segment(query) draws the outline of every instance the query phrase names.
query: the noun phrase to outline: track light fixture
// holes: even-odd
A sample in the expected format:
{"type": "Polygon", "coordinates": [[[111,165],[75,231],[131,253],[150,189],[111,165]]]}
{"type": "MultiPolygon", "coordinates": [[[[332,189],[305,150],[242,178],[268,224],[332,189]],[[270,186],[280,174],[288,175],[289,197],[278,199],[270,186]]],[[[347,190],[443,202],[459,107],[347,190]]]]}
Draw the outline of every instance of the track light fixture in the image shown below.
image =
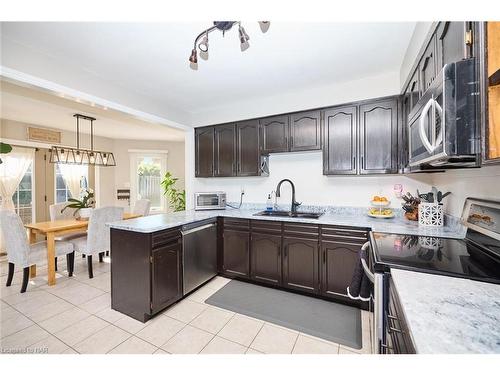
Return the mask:
{"type": "MultiPolygon", "coordinates": [[[[189,59],[191,69],[196,70],[198,69],[197,49],[200,49],[200,57],[204,60],[208,60],[209,52],[209,40],[208,36],[210,32],[217,30],[222,31],[224,37],[225,32],[229,30],[236,24],[238,24],[238,29],[240,45],[240,48],[242,52],[249,48],[249,40],[250,38],[241,24],[241,21],[214,21],[214,26],[211,27],[205,30],[196,37],[194,43],[194,47],[191,52],[189,59]]],[[[270,21],[259,21],[259,25],[262,32],[266,33],[270,26],[270,21]]]]}

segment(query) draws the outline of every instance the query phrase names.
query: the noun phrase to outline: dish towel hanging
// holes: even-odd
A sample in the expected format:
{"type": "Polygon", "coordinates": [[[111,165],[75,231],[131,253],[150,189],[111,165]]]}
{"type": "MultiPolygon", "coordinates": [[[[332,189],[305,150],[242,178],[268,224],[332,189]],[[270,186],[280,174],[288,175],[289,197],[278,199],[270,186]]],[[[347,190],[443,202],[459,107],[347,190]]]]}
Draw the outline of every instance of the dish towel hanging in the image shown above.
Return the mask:
{"type": "Polygon", "coordinates": [[[366,274],[362,262],[362,258],[367,264],[368,260],[368,256],[367,253],[364,249],[365,246],[362,247],[358,253],[359,258],[353,276],[351,283],[347,288],[347,294],[351,299],[364,301],[368,301],[371,299],[373,292],[373,285],[371,281],[366,274]]]}

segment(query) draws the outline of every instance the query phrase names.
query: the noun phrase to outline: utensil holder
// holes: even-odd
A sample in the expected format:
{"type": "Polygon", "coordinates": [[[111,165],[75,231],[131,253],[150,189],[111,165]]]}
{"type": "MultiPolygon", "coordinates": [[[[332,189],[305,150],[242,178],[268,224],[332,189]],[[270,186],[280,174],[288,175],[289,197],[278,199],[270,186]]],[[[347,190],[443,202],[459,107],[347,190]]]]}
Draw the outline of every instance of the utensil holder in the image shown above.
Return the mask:
{"type": "Polygon", "coordinates": [[[444,212],[442,204],[432,203],[420,203],[418,207],[419,213],[419,226],[434,227],[442,227],[444,223],[444,212]]]}

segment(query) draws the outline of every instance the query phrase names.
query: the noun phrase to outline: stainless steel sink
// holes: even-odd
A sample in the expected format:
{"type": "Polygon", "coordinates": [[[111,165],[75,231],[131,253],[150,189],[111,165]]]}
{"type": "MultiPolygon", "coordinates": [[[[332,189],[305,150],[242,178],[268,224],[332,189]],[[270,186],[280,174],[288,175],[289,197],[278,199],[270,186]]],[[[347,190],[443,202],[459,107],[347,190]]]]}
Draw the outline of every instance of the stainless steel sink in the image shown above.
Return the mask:
{"type": "Polygon", "coordinates": [[[281,217],[304,218],[317,219],[324,214],[322,213],[324,212],[303,212],[297,211],[299,212],[283,211],[262,211],[255,214],[253,215],[256,216],[262,216],[281,217]]]}

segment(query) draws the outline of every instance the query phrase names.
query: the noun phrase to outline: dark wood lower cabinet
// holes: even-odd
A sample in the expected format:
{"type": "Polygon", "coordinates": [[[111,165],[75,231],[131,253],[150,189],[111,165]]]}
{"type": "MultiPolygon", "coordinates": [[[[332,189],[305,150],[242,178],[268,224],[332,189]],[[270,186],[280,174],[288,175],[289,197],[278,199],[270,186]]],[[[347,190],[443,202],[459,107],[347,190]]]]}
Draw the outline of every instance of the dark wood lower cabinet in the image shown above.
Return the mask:
{"type": "Polygon", "coordinates": [[[279,235],[264,234],[252,233],[251,238],[251,278],[258,281],[275,285],[281,285],[282,266],[281,264],[282,242],[282,237],[279,235]]]}
{"type": "Polygon", "coordinates": [[[180,299],[182,296],[182,246],[181,239],[177,238],[171,243],[153,250],[152,255],[152,312],[153,314],[159,311],[180,299]]]}
{"type": "Polygon", "coordinates": [[[153,233],[142,233],[115,229],[111,229],[111,251],[113,255],[113,260],[111,264],[111,308],[143,322],[147,321],[156,313],[182,298],[182,240],[179,227],[153,233]]]}
{"type": "Polygon", "coordinates": [[[223,245],[222,268],[223,273],[228,276],[234,276],[247,278],[250,277],[250,234],[248,231],[228,229],[224,229],[223,236],[223,245]]]}
{"type": "Polygon", "coordinates": [[[322,255],[321,266],[322,271],[321,284],[321,294],[325,296],[336,297],[347,297],[347,288],[350,284],[358,261],[358,254],[362,244],[358,243],[338,242],[322,241],[321,246],[322,255]]]}
{"type": "Polygon", "coordinates": [[[287,288],[298,290],[311,293],[319,293],[319,263],[318,259],[319,251],[318,240],[311,239],[289,238],[284,238],[283,243],[284,254],[283,259],[283,286],[287,288]]]}

